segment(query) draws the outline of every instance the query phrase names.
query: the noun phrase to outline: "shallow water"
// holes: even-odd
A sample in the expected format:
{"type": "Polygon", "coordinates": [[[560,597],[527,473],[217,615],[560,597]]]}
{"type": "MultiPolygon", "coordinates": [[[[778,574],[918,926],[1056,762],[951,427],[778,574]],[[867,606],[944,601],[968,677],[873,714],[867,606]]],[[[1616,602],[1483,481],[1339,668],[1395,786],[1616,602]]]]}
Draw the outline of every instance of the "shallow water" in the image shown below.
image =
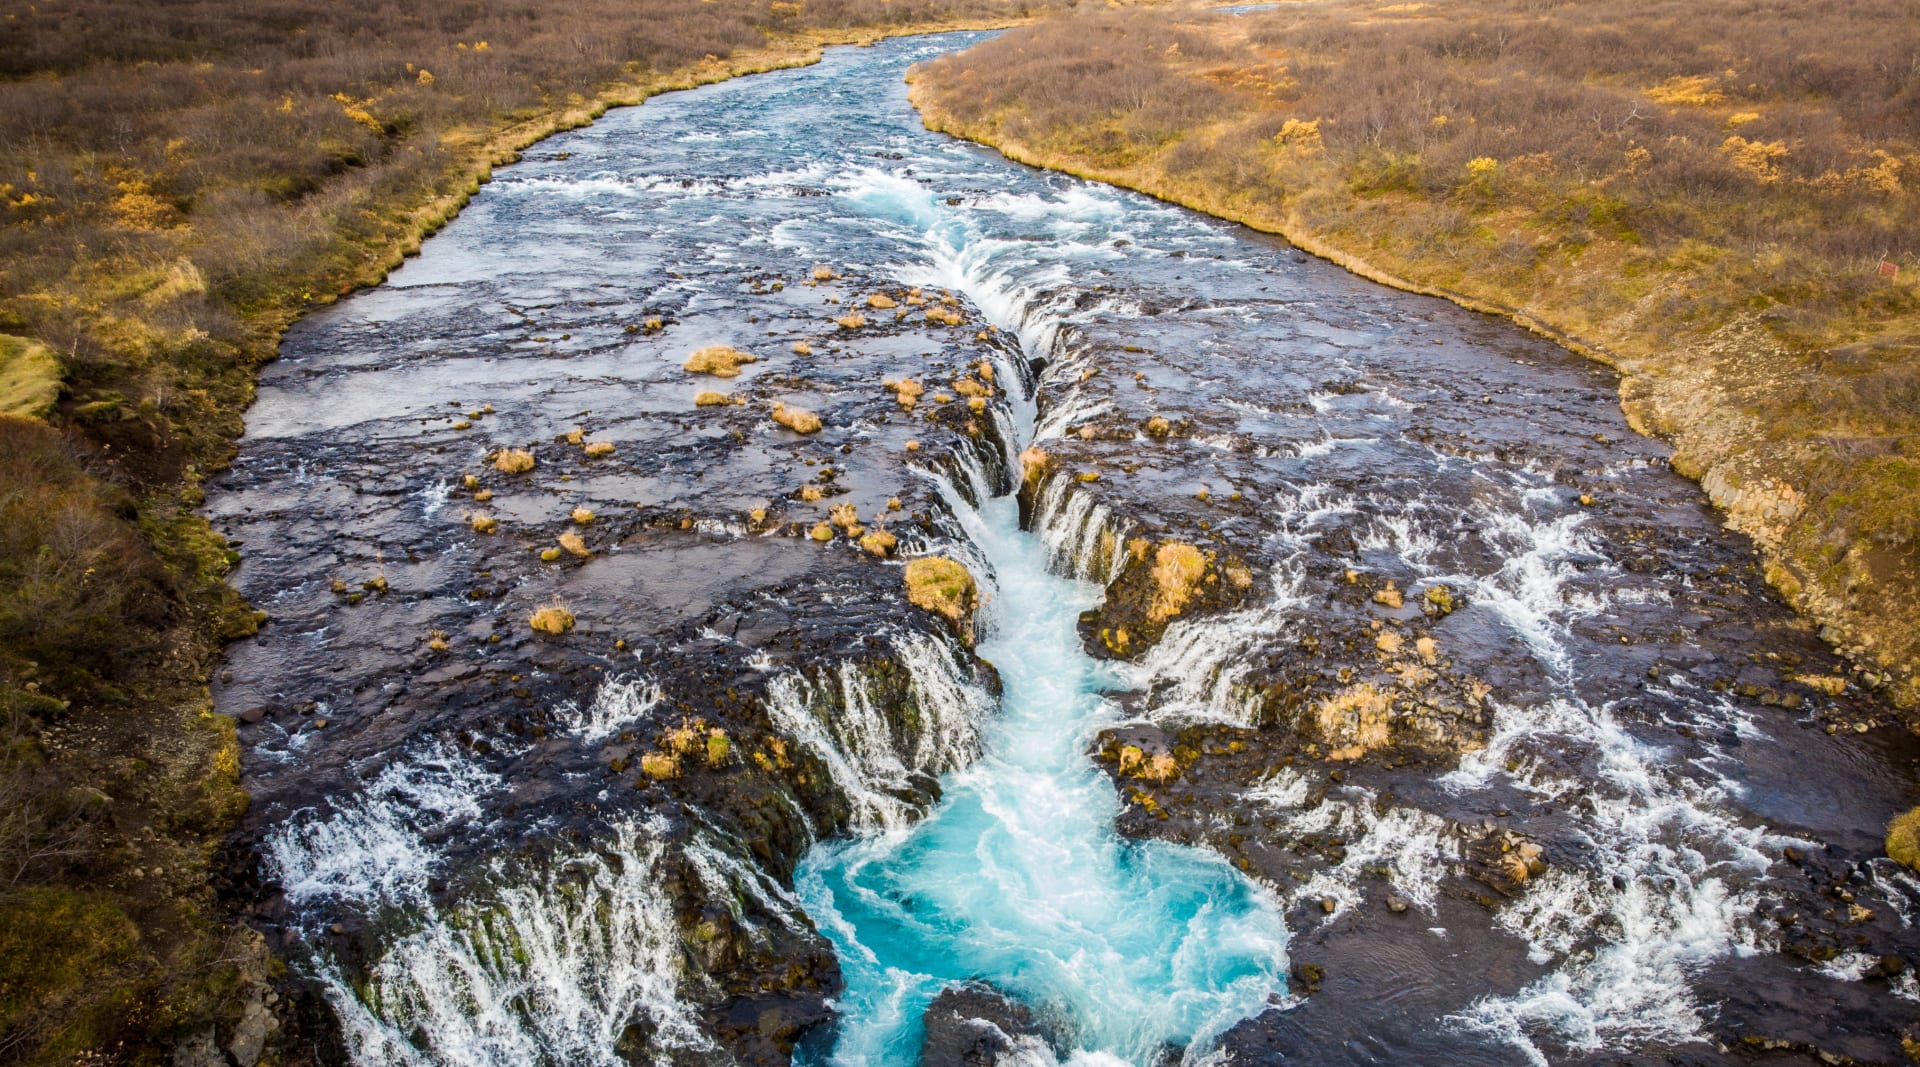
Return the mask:
{"type": "Polygon", "coordinates": [[[1913,953],[1919,885],[1873,858],[1884,819],[1914,802],[1913,749],[1858,692],[1827,700],[1794,679],[1838,670],[1654,444],[1628,435],[1606,373],[1506,325],[1360,281],[1266,238],[1117,190],[1033,172],[919,128],[899,80],[907,65],[978,38],[953,34],[830,52],[823,64],[672,94],[536,146],[389,281],[295,327],[264,379],[238,459],[208,505],[246,557],[235,579],[273,623],[231,652],[219,706],[244,711],[253,864],[233,888],[325,1002],[334,1061],[435,1064],[780,1062],[794,1037],[808,1062],[914,1063],[925,1004],[947,984],[985,982],[1034,1009],[1040,1035],[1015,1042],[1026,1059],[1154,1063],[1165,1051],[1244,1062],[1579,1062],[1611,1052],[1711,1060],[1750,1033],[1871,1059],[1920,1006],[1913,982],[1868,975],[1882,955],[1913,953]],[[1090,658],[1080,621],[1137,538],[1182,538],[1246,564],[1254,580],[1233,605],[1184,617],[1132,661],[1090,658]],[[968,562],[989,592],[978,655],[902,597],[898,564],[804,536],[841,504],[899,535],[901,556],[940,551],[968,562]],[[1400,756],[1333,760],[1276,699],[1352,683],[1404,688],[1447,736],[1396,735],[1400,756]],[[1104,770],[1089,754],[1114,739],[1199,754],[1163,789],[1104,770]],[[733,745],[663,781],[635,769],[695,715],[733,745]],[[870,291],[954,293],[955,328],[872,308],[860,330],[832,325],[870,291]],[[1055,477],[1019,529],[1012,456],[1030,439],[1097,482],[1055,477]],[[694,379],[679,368],[689,350],[723,341],[761,356],[735,380],[694,379]],[[1545,870],[1514,886],[1485,880],[1510,831],[1543,847],[1545,870]],[[983,360],[999,386],[979,413],[932,397],[983,360]],[[525,613],[557,593],[579,617],[567,639],[534,638],[525,613]],[[774,400],[817,410],[828,429],[802,438],[766,421],[774,400]],[[487,467],[495,447],[532,447],[541,465],[517,477],[487,467]],[[1285,970],[1309,956],[1331,977],[1302,1003],[1285,970]],[[911,374],[930,394],[910,416],[879,383],[911,374]],[[583,532],[591,555],[539,560],[562,530],[583,532]],[[722,389],[746,404],[694,408],[695,389],[722,389]],[[1450,614],[1421,608],[1437,584],[1459,598],[1450,614]],[[1180,424],[1163,440],[1138,429],[1150,413],[1180,424]],[[565,435],[616,444],[595,460],[565,435]],[[1406,606],[1368,599],[1389,578],[1406,606]]]}

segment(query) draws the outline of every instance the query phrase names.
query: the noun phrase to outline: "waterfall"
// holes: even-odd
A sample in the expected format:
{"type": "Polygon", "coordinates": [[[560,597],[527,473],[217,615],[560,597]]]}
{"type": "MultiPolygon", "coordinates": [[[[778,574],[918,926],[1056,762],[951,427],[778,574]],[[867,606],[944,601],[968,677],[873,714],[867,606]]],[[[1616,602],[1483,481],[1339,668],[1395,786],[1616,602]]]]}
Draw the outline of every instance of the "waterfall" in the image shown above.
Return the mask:
{"type": "Polygon", "coordinates": [[[796,670],[775,678],[768,686],[766,704],[773,726],[820,757],[838,789],[848,797],[856,827],[866,831],[898,831],[924,812],[933,799],[932,777],[965,765],[978,751],[980,724],[994,706],[991,696],[966,676],[956,654],[942,642],[926,635],[912,634],[892,640],[896,661],[909,672],[908,720],[897,730],[875,696],[881,683],[858,663],[847,661],[818,680],[796,670]]]}
{"type": "Polygon", "coordinates": [[[503,860],[492,864],[492,886],[475,900],[428,913],[413,931],[386,941],[362,973],[350,977],[336,961],[319,964],[324,992],[341,1019],[343,1035],[355,1061],[423,1067],[626,1066],[616,1049],[631,1025],[643,1022],[654,1063],[672,1063],[674,1051],[710,1051],[715,1048],[682,995],[681,935],[660,881],[665,850],[656,838],[660,828],[624,822],[615,824],[600,850],[556,854],[524,874],[503,860]]]}

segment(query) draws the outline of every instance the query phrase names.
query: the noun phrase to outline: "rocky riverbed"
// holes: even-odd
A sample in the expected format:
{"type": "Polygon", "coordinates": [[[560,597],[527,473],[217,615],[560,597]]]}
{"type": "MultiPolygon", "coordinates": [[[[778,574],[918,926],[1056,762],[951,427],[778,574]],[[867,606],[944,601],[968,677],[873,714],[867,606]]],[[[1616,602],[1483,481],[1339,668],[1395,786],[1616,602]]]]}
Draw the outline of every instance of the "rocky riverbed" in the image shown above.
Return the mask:
{"type": "Polygon", "coordinates": [[[240,722],[253,805],[223,889],[289,962],[274,1046],[286,1061],[369,1064],[1003,1062],[1099,1057],[1220,1062],[1741,1062],[1776,1054],[1888,1063],[1920,1016],[1911,915],[1920,885],[1879,854],[1879,828],[1914,800],[1914,744],[1763,586],[1750,551],[1618,416],[1606,374],[1501,323],[1359,281],[1271,240],[1117,191],[1032,172],[919,129],[899,81],[907,64],[974,39],[960,34],[833,52],[823,64],[670,95],[548,142],[498,179],[393,279],[292,330],[208,510],[245,559],[235,578],[270,624],[232,650],[216,696],[240,722]],[[1009,913],[1008,900],[1055,907],[1064,870],[1097,880],[1126,931],[1009,913]],[[1077,944],[1145,998],[1206,1007],[1140,1024],[1140,1004],[1039,965],[1077,944]],[[1087,607],[1067,645],[1010,637],[1061,605],[1087,607]],[[1031,849],[1033,819],[1083,835],[1031,849]],[[1029,534],[992,524],[1012,493],[1029,534]],[[878,915],[940,916],[884,934],[878,915]],[[958,950],[1001,935],[990,958],[958,950]]]}

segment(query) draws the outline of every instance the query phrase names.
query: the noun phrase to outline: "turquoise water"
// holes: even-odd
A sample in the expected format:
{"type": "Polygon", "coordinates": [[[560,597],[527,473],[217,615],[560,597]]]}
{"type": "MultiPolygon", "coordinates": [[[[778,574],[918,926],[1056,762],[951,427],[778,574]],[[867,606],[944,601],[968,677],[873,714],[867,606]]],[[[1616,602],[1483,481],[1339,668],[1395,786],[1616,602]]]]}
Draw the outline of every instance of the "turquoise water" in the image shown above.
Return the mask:
{"type": "Polygon", "coordinates": [[[981,654],[999,668],[1005,688],[1000,716],[989,725],[985,758],[948,781],[946,799],[930,818],[903,832],[816,847],[797,876],[800,899],[839,951],[847,983],[838,1038],[827,1062],[850,1065],[911,1064],[919,1057],[921,1013],[943,986],[981,979],[1020,999],[1062,1032],[1080,1062],[1152,1063],[1169,1043],[1200,1051],[1207,1040],[1284,993],[1285,928],[1277,903],[1214,854],[1157,842],[1124,841],[1112,829],[1121,801],[1108,778],[1086,756],[1091,735],[1111,719],[1098,664],[1086,655],[1075,632],[1077,613],[1097,602],[1098,589],[1050,574],[1041,540],[1019,528],[1014,501],[997,497],[978,512],[961,509],[995,577],[981,654]]]}

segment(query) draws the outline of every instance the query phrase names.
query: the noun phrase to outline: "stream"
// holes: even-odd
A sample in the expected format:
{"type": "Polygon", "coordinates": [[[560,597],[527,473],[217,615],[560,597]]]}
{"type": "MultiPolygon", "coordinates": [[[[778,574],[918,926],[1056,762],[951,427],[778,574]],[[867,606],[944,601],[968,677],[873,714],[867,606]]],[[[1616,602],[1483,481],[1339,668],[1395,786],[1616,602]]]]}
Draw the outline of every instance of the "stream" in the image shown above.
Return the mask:
{"type": "Polygon", "coordinates": [[[951,33],[829,51],[822,63],[666,95],[534,146],[387,282],[296,324],[263,378],[235,464],[212,487],[207,513],[243,554],[234,581],[271,622],[229,652],[214,695],[239,721],[253,803],[221,888],[292,964],[281,1024],[318,1062],[361,1065],[1555,1063],[1887,1062],[1920,1030],[1920,883],[1879,853],[1886,820],[1920,800],[1920,747],[1765,585],[1753,552],[1620,416],[1612,375],[1508,324],[1361,281],[1273,239],[1132,194],[1026,168],[921,128],[901,81],[911,64],[981,39],[951,33]],[[909,595],[903,564],[935,555],[967,566],[979,609],[946,617],[909,595]],[[723,344],[755,356],[731,377],[688,372],[689,354],[723,344]],[[773,421],[791,407],[819,415],[817,433],[773,421]],[[560,634],[528,625],[546,607],[569,613],[560,634]]]}

